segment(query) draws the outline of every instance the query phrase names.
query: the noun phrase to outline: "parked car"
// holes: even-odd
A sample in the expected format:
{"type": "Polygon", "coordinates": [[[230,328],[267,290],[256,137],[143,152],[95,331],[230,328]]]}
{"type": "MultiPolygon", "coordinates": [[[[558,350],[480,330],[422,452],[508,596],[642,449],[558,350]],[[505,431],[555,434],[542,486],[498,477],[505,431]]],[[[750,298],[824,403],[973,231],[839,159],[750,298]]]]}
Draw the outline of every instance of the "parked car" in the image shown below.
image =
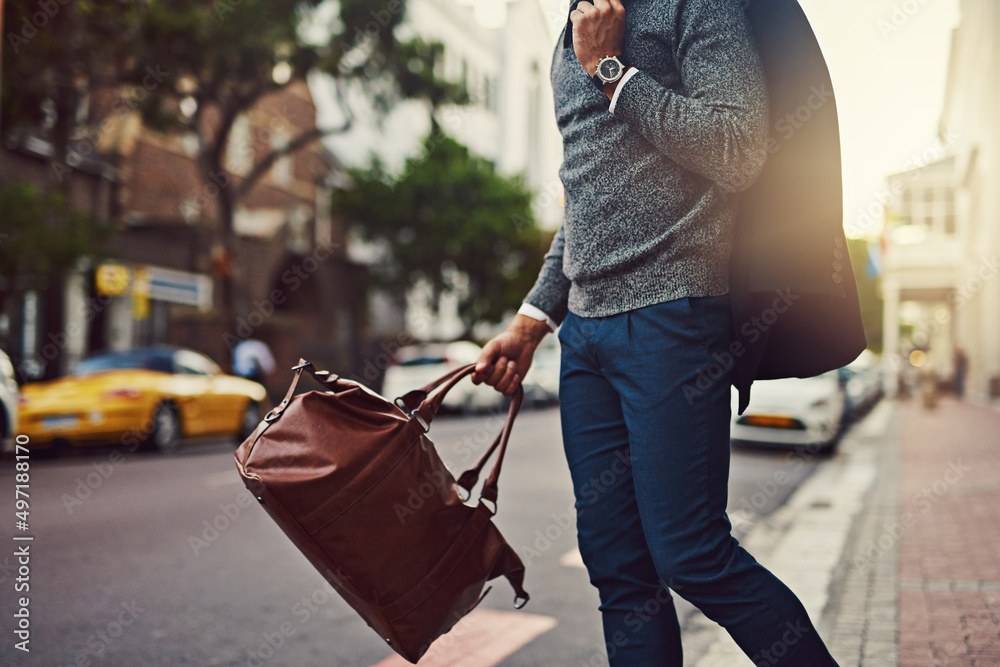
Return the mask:
{"type": "Polygon", "coordinates": [[[195,351],[164,346],[98,354],[80,362],[72,374],[52,381],[24,385],[20,408],[21,432],[29,437],[33,446],[63,442],[79,445],[119,442],[125,445],[147,444],[165,452],[175,451],[183,437],[227,435],[242,441],[259,423],[267,390],[256,382],[224,374],[211,359],[195,351]]]}
{"type": "Polygon", "coordinates": [[[736,414],[737,396],[733,391],[733,416],[731,428],[731,438],[734,443],[789,448],[814,447],[819,450],[832,450],[836,445],[842,426],[844,395],[836,370],[811,378],[791,378],[753,382],[749,406],[742,416],[736,414]]]}
{"type": "Polygon", "coordinates": [[[853,420],[862,416],[880,400],[884,394],[884,388],[883,375],[878,363],[878,359],[870,351],[865,350],[856,360],[838,370],[838,375],[845,392],[845,401],[844,416],[847,421],[853,420]]]}
{"type": "Polygon", "coordinates": [[[14,437],[18,432],[18,407],[19,394],[13,366],[7,354],[0,349],[0,451],[6,451],[13,448],[12,442],[14,437]]]}
{"type": "Polygon", "coordinates": [[[535,352],[532,364],[522,383],[525,393],[525,401],[527,405],[538,407],[552,405],[558,402],[558,395],[560,375],[561,351],[558,339],[554,336],[546,336],[535,352]]]}
{"type": "MultiPolygon", "coordinates": [[[[401,348],[386,373],[381,394],[391,400],[428,384],[453,369],[467,364],[476,362],[481,352],[481,347],[469,340],[442,344],[421,344],[401,348]]],[[[444,409],[462,412],[473,412],[497,409],[504,398],[491,387],[484,385],[475,385],[469,380],[463,379],[447,395],[442,405],[444,409]]]]}

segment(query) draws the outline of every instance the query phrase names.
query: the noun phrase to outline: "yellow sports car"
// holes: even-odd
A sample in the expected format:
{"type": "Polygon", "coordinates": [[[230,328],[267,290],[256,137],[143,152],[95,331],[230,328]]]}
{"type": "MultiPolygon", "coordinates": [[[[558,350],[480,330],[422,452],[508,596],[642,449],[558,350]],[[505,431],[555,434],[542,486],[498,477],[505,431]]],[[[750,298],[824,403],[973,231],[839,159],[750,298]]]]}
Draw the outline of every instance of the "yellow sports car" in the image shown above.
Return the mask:
{"type": "Polygon", "coordinates": [[[23,386],[19,407],[19,432],[29,437],[31,446],[46,446],[54,443],[87,444],[119,443],[134,449],[145,444],[169,453],[177,448],[182,437],[220,435],[233,435],[241,442],[261,420],[261,406],[266,400],[266,389],[258,383],[224,374],[210,358],[191,350],[168,347],[153,347],[120,352],[103,353],[81,361],[73,374],[48,382],[23,386]]]}

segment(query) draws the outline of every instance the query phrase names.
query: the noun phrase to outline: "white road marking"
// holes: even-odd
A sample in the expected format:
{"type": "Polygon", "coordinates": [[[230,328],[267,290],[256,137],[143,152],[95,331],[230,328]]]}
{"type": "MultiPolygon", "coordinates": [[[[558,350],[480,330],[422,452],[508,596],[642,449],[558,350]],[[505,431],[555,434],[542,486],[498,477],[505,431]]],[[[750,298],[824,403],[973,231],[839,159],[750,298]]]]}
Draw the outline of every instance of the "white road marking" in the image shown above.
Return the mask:
{"type": "MultiPolygon", "coordinates": [[[[450,631],[437,640],[416,665],[420,667],[493,667],[535,638],[555,627],[559,622],[552,617],[516,612],[505,612],[486,609],[476,609],[465,617],[450,631]]],[[[371,667],[407,667],[411,664],[400,656],[394,655],[377,663],[371,667]]]]}
{"type": "Polygon", "coordinates": [[[241,483],[243,482],[235,469],[230,472],[219,472],[202,475],[203,485],[209,488],[241,483]]]}
{"type": "Polygon", "coordinates": [[[584,568],[585,566],[578,548],[576,548],[567,552],[560,557],[560,564],[565,567],[573,567],[584,568]]]}

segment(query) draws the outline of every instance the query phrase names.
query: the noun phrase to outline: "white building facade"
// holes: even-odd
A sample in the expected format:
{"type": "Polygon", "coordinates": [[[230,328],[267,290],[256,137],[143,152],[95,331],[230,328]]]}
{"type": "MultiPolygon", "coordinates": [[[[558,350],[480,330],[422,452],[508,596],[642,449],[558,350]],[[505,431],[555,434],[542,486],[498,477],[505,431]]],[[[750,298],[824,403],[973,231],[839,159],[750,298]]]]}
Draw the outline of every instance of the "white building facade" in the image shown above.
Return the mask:
{"type": "Polygon", "coordinates": [[[997,121],[1000,95],[1000,5],[994,0],[962,0],[962,21],[954,33],[945,106],[941,120],[942,138],[946,136],[953,158],[889,179],[903,179],[911,199],[902,202],[895,214],[901,224],[889,229],[883,281],[886,301],[885,350],[906,352],[905,342],[899,340],[899,323],[910,320],[916,344],[926,341],[928,355],[940,377],[947,378],[953,371],[954,350],[961,348],[968,360],[967,394],[975,400],[1000,400],[1000,125],[997,121]]]}
{"type": "MultiPolygon", "coordinates": [[[[554,230],[562,222],[562,189],[558,174],[563,146],[555,122],[549,73],[555,38],[541,0],[516,0],[506,3],[506,21],[492,29],[477,21],[473,6],[453,0],[407,0],[406,20],[399,30],[401,38],[414,36],[443,44],[444,51],[438,74],[448,81],[463,81],[471,97],[469,105],[443,107],[436,116],[443,130],[478,155],[492,160],[502,175],[522,174],[534,194],[534,215],[543,227],[554,230]]],[[[367,166],[375,153],[391,173],[400,170],[407,158],[417,154],[431,127],[428,105],[420,101],[403,101],[382,119],[377,116],[366,93],[359,88],[347,92],[347,100],[355,118],[351,132],[329,138],[327,145],[346,166],[367,166]]],[[[438,317],[432,316],[426,306],[426,294],[419,286],[407,297],[406,322],[398,322],[398,307],[378,297],[372,305],[372,330],[377,335],[403,329],[420,339],[448,339],[464,329],[445,299],[438,317]]],[[[351,254],[356,261],[376,261],[377,252],[355,243],[351,254]]],[[[331,124],[338,122],[336,109],[325,114],[331,124]]]]}

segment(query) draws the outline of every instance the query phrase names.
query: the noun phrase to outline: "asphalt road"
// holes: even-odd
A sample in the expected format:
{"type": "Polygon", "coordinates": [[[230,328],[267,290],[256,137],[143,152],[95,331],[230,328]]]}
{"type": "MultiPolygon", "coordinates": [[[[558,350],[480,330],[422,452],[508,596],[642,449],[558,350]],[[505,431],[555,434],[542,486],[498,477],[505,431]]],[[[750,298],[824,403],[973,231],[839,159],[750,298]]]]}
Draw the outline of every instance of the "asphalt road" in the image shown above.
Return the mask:
{"type": "MultiPolygon", "coordinates": [[[[15,469],[12,459],[0,460],[0,536],[4,545],[0,551],[0,665],[91,665],[260,665],[369,667],[392,655],[383,642],[331,590],[256,503],[250,504],[233,465],[232,444],[220,441],[187,442],[175,456],[99,448],[49,459],[33,456],[30,462],[30,523],[27,532],[14,529],[15,469]],[[18,597],[29,595],[30,653],[15,649],[18,597]],[[15,550],[29,545],[29,593],[15,592],[19,576],[15,550]],[[13,535],[34,537],[33,541],[13,541],[13,535]]],[[[604,664],[597,596],[582,568],[571,566],[576,533],[565,521],[572,508],[571,484],[562,454],[557,409],[525,412],[518,420],[501,479],[497,525],[528,565],[526,585],[533,598],[524,612],[554,618],[557,624],[520,648],[499,664],[521,667],[604,664]]],[[[730,506],[741,522],[775,510],[822,460],[783,452],[734,450],[730,506]]],[[[431,434],[453,471],[464,469],[499,426],[496,417],[480,416],[436,420],[431,434]]],[[[512,595],[507,583],[499,579],[481,607],[509,612],[512,595]]]]}

